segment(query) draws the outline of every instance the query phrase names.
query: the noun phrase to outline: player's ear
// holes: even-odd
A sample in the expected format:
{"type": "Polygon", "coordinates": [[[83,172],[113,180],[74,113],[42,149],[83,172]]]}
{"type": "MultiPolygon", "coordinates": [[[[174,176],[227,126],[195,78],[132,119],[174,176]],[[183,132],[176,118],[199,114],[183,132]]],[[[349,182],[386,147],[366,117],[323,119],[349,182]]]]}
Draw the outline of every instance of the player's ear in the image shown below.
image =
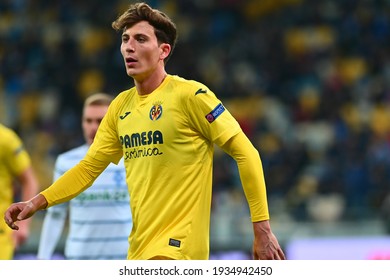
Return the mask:
{"type": "Polygon", "coordinates": [[[161,43],[160,48],[160,58],[161,60],[165,60],[169,55],[171,51],[171,45],[167,43],[161,43]]]}

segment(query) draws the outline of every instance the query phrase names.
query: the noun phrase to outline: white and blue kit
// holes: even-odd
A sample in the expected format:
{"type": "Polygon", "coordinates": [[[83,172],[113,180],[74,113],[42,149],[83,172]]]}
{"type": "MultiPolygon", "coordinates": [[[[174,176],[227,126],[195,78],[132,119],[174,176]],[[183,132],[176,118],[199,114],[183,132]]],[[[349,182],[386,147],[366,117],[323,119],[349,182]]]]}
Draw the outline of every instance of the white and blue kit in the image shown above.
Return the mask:
{"type": "MultiPolygon", "coordinates": [[[[69,228],[64,251],[66,259],[126,259],[129,245],[128,239],[132,226],[132,219],[124,164],[122,159],[117,165],[110,163],[105,170],[95,181],[93,185],[68,202],[48,208],[43,224],[38,253],[38,259],[51,259],[64,228],[65,223],[69,213],[69,228]]],[[[59,155],[56,161],[54,175],[54,180],[58,179],[61,175],[74,166],[85,156],[89,147],[86,144],[59,155]]]]}

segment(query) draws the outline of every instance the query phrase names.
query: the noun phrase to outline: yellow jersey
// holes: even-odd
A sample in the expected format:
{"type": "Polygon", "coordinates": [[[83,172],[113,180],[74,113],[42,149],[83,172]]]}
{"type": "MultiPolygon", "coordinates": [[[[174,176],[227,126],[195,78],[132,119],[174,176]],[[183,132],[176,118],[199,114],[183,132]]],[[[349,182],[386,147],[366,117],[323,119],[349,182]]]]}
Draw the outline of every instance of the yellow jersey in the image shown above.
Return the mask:
{"type": "Polygon", "coordinates": [[[209,231],[212,183],[213,144],[222,145],[241,130],[240,126],[213,93],[205,85],[175,76],[168,75],[160,86],[152,93],[146,96],[140,96],[134,88],[120,93],[111,105],[88,154],[103,161],[112,159],[112,155],[118,161],[123,155],[125,164],[133,217],[133,230],[130,236],[130,247],[128,255],[130,259],[146,259],[156,256],[164,256],[176,259],[207,259],[209,255],[209,231]]]}
{"type": "MultiPolygon", "coordinates": [[[[214,145],[223,146],[230,138],[243,133],[238,123],[211,90],[201,83],[184,79],[177,76],[168,75],[160,86],[147,96],[140,96],[134,87],[119,94],[112,102],[100,125],[92,145],[83,160],[50,187],[42,192],[48,202],[48,207],[73,197],[92,184],[95,176],[111,162],[118,163],[123,156],[126,170],[126,179],[130,195],[130,202],[133,218],[133,228],[129,238],[128,259],[147,259],[159,257],[177,259],[209,259],[209,232],[212,186],[212,172],[214,145]]],[[[254,169],[250,165],[246,165],[243,174],[244,182],[250,192],[248,201],[252,210],[252,220],[268,219],[268,211],[261,169],[253,171],[260,179],[251,186],[250,177],[246,176],[246,170],[254,169]]]]}
{"type": "MultiPolygon", "coordinates": [[[[14,131],[7,127],[0,124],[0,213],[4,213],[9,206],[13,203],[14,196],[13,187],[13,179],[18,176],[31,165],[31,161],[27,152],[24,148],[21,140],[14,131]]],[[[13,250],[12,231],[5,223],[2,218],[0,221],[0,259],[8,259],[12,256],[13,250]]]]}

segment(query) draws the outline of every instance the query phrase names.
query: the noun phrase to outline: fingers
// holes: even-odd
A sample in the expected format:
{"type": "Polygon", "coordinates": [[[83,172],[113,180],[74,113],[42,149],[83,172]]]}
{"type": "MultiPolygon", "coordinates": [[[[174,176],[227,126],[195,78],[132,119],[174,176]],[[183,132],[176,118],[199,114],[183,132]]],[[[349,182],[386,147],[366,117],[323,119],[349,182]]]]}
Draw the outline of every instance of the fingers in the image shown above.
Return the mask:
{"type": "Polygon", "coordinates": [[[286,260],[285,254],[284,253],[281,248],[278,248],[278,255],[280,258],[280,260],[286,260]]]}
{"type": "Polygon", "coordinates": [[[253,258],[255,260],[274,260],[278,258],[278,256],[276,252],[274,251],[267,251],[263,250],[259,252],[258,252],[255,250],[254,249],[253,258]]]}
{"type": "Polygon", "coordinates": [[[34,207],[34,204],[30,201],[26,201],[28,202],[21,202],[12,204],[6,211],[4,215],[4,219],[6,223],[11,229],[15,230],[19,230],[19,226],[15,223],[18,221],[24,220],[30,217],[36,211],[34,207]]]}
{"type": "Polygon", "coordinates": [[[18,214],[17,219],[18,220],[23,220],[29,217],[34,206],[32,202],[30,201],[28,202],[27,203],[23,208],[22,208],[20,213],[18,214]]]}
{"type": "Polygon", "coordinates": [[[284,260],[286,259],[284,254],[281,248],[279,247],[278,246],[276,250],[272,252],[272,258],[269,259],[271,260],[284,260]]]}
{"type": "Polygon", "coordinates": [[[15,230],[19,230],[19,228],[15,222],[14,220],[13,222],[13,220],[9,218],[5,218],[5,221],[8,226],[12,229],[15,230]]]}
{"type": "Polygon", "coordinates": [[[20,211],[17,205],[16,204],[12,204],[7,210],[4,215],[4,219],[6,224],[12,229],[14,230],[18,230],[19,228],[15,222],[18,221],[17,217],[20,211]]]}
{"type": "Polygon", "coordinates": [[[253,259],[256,260],[284,260],[286,259],[284,254],[283,251],[280,246],[273,244],[273,246],[269,246],[271,247],[267,250],[262,249],[258,250],[254,247],[253,254],[253,259]]]}
{"type": "Polygon", "coordinates": [[[256,260],[260,259],[255,249],[253,251],[253,259],[256,260]]]}

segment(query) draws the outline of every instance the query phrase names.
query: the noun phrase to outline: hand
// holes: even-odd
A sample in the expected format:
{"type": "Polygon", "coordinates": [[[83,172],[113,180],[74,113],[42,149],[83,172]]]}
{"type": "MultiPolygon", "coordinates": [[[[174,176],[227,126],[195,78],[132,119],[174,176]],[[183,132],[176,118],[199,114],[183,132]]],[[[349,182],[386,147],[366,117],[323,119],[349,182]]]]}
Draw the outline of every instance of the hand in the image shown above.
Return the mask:
{"type": "Polygon", "coordinates": [[[275,236],[272,232],[268,220],[267,221],[255,222],[253,224],[255,239],[254,237],[253,250],[253,258],[256,260],[286,260],[285,256],[275,236]]]}
{"type": "Polygon", "coordinates": [[[19,226],[17,224],[18,221],[24,220],[34,215],[36,211],[46,208],[47,202],[44,196],[40,194],[27,201],[14,203],[7,209],[4,215],[4,219],[6,223],[11,229],[15,230],[19,230],[19,226]]]}
{"type": "Polygon", "coordinates": [[[26,201],[28,202],[19,202],[11,204],[11,205],[6,211],[4,215],[4,219],[6,223],[11,229],[15,230],[19,230],[19,227],[16,222],[19,221],[26,219],[32,216],[35,212],[33,203],[30,201],[26,201]]]}

